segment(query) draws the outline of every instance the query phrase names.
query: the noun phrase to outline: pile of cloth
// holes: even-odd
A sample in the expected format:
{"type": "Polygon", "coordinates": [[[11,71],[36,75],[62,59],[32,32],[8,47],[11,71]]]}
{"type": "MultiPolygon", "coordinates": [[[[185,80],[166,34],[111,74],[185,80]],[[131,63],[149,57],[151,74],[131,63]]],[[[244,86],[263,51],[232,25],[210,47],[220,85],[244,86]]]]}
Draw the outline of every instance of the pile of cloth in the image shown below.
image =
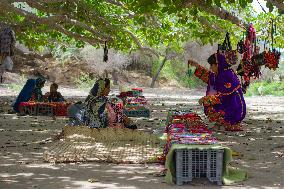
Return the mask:
{"type": "Polygon", "coordinates": [[[166,156],[169,150],[173,144],[179,144],[200,145],[207,145],[214,144],[218,143],[216,138],[212,136],[212,131],[209,130],[199,115],[189,110],[183,110],[179,111],[177,110],[173,110],[168,112],[167,121],[167,125],[165,131],[167,135],[167,142],[164,148],[164,157],[166,156]]]}
{"type": "Polygon", "coordinates": [[[124,107],[123,102],[120,98],[113,96],[112,95],[109,99],[109,100],[111,103],[111,105],[116,114],[116,119],[118,123],[122,123],[123,117],[123,109],[124,107]]]}
{"type": "MultiPolygon", "coordinates": [[[[167,170],[165,179],[167,183],[173,184],[176,180],[176,176],[175,151],[178,149],[184,149],[213,150],[224,149],[223,160],[223,167],[222,180],[224,185],[229,185],[246,180],[247,178],[247,173],[240,169],[234,168],[229,166],[229,164],[232,160],[232,151],[227,147],[219,145],[217,139],[212,136],[212,132],[206,126],[206,125],[198,115],[190,110],[173,110],[169,111],[167,119],[167,126],[165,131],[167,135],[167,142],[164,148],[163,155],[159,161],[164,161],[166,169],[167,170]]],[[[199,168],[193,168],[196,170],[199,168]]]]}
{"type": "Polygon", "coordinates": [[[36,116],[39,115],[44,115],[44,112],[39,112],[42,107],[46,107],[52,109],[53,116],[67,116],[67,110],[71,103],[65,102],[53,102],[49,103],[41,102],[36,102],[31,101],[27,102],[21,102],[19,106],[20,114],[23,115],[29,114],[32,115],[36,116]]]}
{"type": "Polygon", "coordinates": [[[148,103],[145,97],[141,96],[137,97],[127,97],[125,100],[125,109],[130,110],[135,110],[142,109],[147,107],[148,103]]]}
{"type": "Polygon", "coordinates": [[[149,117],[150,113],[147,100],[143,95],[143,90],[140,88],[133,88],[131,91],[123,92],[118,95],[118,97],[122,99],[124,104],[124,111],[127,116],[131,117],[136,116],[140,116],[142,115],[146,117],[149,117]],[[131,114],[134,113],[137,112],[137,114],[131,114]],[[139,110],[140,112],[140,114],[138,114],[139,110]]]}
{"type": "Polygon", "coordinates": [[[122,92],[116,97],[118,97],[122,99],[124,99],[128,97],[134,97],[143,96],[143,89],[139,88],[132,88],[130,91],[122,92]]]}

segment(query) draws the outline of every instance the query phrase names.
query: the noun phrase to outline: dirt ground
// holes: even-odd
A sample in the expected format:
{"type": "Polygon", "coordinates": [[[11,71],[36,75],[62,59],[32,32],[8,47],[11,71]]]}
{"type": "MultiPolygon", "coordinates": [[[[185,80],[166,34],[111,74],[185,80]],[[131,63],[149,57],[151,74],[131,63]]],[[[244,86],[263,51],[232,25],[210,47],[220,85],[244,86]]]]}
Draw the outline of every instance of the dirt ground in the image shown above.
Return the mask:
{"type": "MultiPolygon", "coordinates": [[[[215,133],[215,136],[224,144],[241,154],[235,158],[231,165],[244,169],[248,172],[249,178],[248,180],[232,186],[219,186],[210,183],[206,180],[201,180],[195,181],[189,185],[179,186],[169,185],[164,182],[164,177],[157,177],[152,174],[164,168],[160,165],[156,164],[130,165],[123,165],[100,163],[83,163],[53,164],[44,162],[42,156],[43,152],[50,146],[54,137],[59,133],[66,122],[66,119],[62,118],[53,119],[48,117],[19,117],[16,115],[7,113],[8,107],[11,101],[15,98],[15,94],[10,91],[0,87],[0,189],[13,189],[17,188],[30,189],[34,188],[47,189],[90,189],[97,188],[104,189],[108,188],[113,189],[143,189],[160,188],[164,189],[171,188],[238,188],[243,189],[247,188],[252,189],[284,188],[284,97],[247,97],[246,101],[248,109],[248,113],[244,122],[246,127],[245,132],[227,133],[215,133]],[[96,182],[88,182],[89,178],[96,182]]],[[[190,108],[197,112],[203,116],[202,108],[197,103],[197,99],[201,97],[203,90],[199,92],[179,89],[145,89],[145,96],[150,100],[152,112],[151,119],[133,119],[140,129],[160,133],[164,128],[166,113],[169,108],[177,107],[190,108]]],[[[83,99],[88,93],[67,89],[61,89],[61,92],[70,99],[83,99]]]]}

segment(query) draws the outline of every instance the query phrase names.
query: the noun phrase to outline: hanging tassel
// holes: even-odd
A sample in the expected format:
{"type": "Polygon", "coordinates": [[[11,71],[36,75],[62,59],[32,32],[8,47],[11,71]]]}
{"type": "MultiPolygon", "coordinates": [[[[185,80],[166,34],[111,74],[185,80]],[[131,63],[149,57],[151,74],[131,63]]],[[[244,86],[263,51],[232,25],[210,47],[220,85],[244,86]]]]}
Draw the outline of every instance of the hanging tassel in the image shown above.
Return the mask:
{"type": "Polygon", "coordinates": [[[272,51],[274,48],[274,20],[272,19],[271,33],[272,45],[271,44],[272,47],[272,51]]]}
{"type": "Polygon", "coordinates": [[[227,41],[227,50],[229,51],[233,50],[232,49],[230,38],[230,34],[228,31],[226,35],[227,41]]]}
{"type": "Polygon", "coordinates": [[[193,74],[191,69],[190,68],[189,63],[188,66],[188,75],[190,78],[193,74]]]}
{"type": "Polygon", "coordinates": [[[104,51],[103,61],[106,62],[108,61],[108,53],[107,42],[105,42],[104,51]]]}

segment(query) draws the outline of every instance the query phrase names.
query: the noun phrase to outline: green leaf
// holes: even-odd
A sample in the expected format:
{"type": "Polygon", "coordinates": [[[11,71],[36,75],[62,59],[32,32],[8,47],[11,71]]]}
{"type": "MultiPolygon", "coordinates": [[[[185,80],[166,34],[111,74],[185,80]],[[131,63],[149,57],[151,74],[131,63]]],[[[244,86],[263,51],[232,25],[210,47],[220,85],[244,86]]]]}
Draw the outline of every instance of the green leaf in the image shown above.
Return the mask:
{"type": "Polygon", "coordinates": [[[213,4],[212,0],[206,0],[206,4],[207,6],[211,6],[213,4]]]}
{"type": "Polygon", "coordinates": [[[272,12],[273,10],[273,4],[267,1],[266,5],[267,7],[268,9],[269,7],[269,11],[272,12]]]}
{"type": "Polygon", "coordinates": [[[220,0],[214,0],[215,4],[219,7],[222,7],[220,0]]]}

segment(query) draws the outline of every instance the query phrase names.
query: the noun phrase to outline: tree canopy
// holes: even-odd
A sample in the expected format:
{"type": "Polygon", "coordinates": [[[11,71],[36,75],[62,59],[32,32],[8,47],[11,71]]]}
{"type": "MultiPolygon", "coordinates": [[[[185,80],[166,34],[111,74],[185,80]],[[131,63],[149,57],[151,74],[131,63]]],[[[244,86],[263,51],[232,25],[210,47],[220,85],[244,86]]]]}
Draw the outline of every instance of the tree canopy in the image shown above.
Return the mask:
{"type": "MultiPolygon", "coordinates": [[[[116,49],[123,50],[139,49],[149,53],[158,53],[150,49],[162,44],[166,46],[174,44],[178,44],[193,39],[199,39],[204,43],[212,43],[221,39],[225,36],[219,33],[229,31],[233,37],[240,37],[246,26],[249,22],[255,22],[258,29],[267,28],[267,20],[271,18],[278,19],[279,22],[283,23],[283,17],[277,15],[284,12],[284,3],[280,0],[268,0],[266,5],[271,13],[256,15],[251,10],[251,6],[252,0],[148,0],[40,0],[0,0],[0,25],[9,25],[14,29],[17,35],[17,39],[31,49],[36,49],[41,46],[45,46],[52,47],[59,42],[65,44],[75,40],[77,47],[81,47],[88,43],[94,46],[99,46],[107,41],[110,46],[116,49]]],[[[279,46],[281,46],[283,39],[279,33],[279,46]]],[[[262,37],[267,36],[268,30],[263,32],[262,37]]],[[[284,29],[280,28],[281,35],[284,29]]]]}

